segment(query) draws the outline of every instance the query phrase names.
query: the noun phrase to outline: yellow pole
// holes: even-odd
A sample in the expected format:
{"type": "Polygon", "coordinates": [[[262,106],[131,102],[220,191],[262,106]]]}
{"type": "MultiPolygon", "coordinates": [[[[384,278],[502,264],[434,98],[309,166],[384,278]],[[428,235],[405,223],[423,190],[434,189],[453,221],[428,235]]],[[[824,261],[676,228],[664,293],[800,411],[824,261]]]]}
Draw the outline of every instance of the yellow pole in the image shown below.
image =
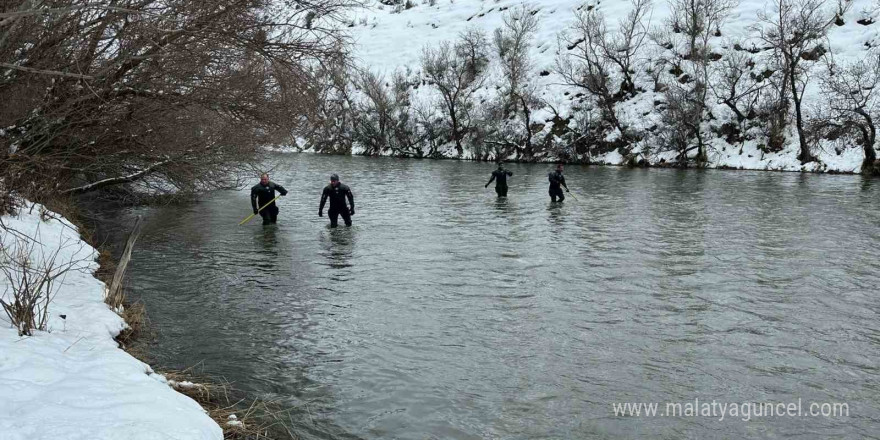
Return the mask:
{"type": "Polygon", "coordinates": [[[579,200],[574,194],[575,193],[571,193],[570,191],[571,190],[567,191],[569,195],[575,199],[576,201],[580,201],[579,200]]]}
{"type": "Polygon", "coordinates": [[[279,195],[275,197],[275,198],[268,202],[258,209],[257,213],[252,214],[239,223],[239,227],[240,226],[248,222],[261,211],[266,207],[277,200],[277,199],[281,197],[281,195],[279,195]]]}

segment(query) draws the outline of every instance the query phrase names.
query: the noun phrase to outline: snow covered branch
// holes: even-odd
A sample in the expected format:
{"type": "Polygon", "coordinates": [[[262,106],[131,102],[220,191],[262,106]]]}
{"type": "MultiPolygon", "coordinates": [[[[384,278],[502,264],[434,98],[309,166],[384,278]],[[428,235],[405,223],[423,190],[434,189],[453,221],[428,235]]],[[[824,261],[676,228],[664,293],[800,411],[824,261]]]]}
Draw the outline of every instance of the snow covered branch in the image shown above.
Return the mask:
{"type": "Polygon", "coordinates": [[[156,169],[172,162],[172,159],[167,159],[150,165],[140,171],[127,175],[104,179],[77,187],[63,190],[59,193],[64,194],[80,194],[100,189],[104,187],[126,183],[134,182],[145,177],[156,170],[156,169]]]}

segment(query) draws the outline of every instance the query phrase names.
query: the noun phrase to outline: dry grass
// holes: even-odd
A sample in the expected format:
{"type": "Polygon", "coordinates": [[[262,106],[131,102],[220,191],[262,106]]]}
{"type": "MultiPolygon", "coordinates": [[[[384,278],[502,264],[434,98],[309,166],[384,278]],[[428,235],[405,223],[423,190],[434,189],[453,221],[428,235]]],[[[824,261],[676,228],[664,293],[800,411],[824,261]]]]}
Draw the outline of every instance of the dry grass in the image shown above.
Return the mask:
{"type": "Polygon", "coordinates": [[[98,248],[98,262],[100,266],[96,272],[94,276],[106,284],[110,283],[116,270],[117,262],[113,257],[111,252],[109,246],[103,245],[98,248]]]}
{"type": "Polygon", "coordinates": [[[121,315],[128,326],[116,337],[116,341],[120,344],[120,347],[124,349],[137,358],[142,360],[146,358],[145,348],[145,344],[133,344],[145,335],[152,336],[152,332],[145,306],[141,301],[123,306],[121,315]]]}
{"type": "Polygon", "coordinates": [[[39,204],[46,208],[40,210],[40,216],[43,221],[47,221],[51,219],[60,219],[62,217],[75,226],[80,234],[84,241],[91,244],[95,241],[89,229],[85,227],[82,221],[83,217],[82,212],[75,198],[71,196],[60,195],[53,193],[49,195],[38,195],[34,194],[25,198],[39,204]]]}
{"type": "Polygon", "coordinates": [[[232,397],[239,394],[230,383],[222,379],[205,377],[196,373],[196,366],[180,371],[163,373],[171,387],[196,401],[207,411],[209,416],[223,429],[225,439],[236,440],[286,440],[300,438],[290,430],[290,409],[284,410],[278,401],[253,400],[232,397]]]}

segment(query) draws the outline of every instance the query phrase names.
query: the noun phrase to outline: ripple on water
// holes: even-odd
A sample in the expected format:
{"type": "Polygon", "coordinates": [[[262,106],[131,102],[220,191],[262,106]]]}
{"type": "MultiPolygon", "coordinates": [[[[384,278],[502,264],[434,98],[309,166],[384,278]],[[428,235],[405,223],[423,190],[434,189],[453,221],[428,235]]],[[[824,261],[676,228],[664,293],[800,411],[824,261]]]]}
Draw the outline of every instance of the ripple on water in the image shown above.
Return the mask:
{"type": "MultiPolygon", "coordinates": [[[[636,438],[871,437],[879,421],[880,332],[876,286],[880,285],[880,212],[875,208],[880,186],[866,185],[860,177],[764,173],[567,167],[566,175],[578,199],[550,205],[546,192],[546,165],[514,165],[509,198],[501,201],[482,187],[492,165],[464,162],[279,155],[273,178],[292,192],[280,201],[281,217],[277,227],[235,226],[249,211],[247,192],[218,192],[196,206],[159,208],[147,211],[147,229],[130,270],[134,295],[145,301],[159,333],[154,353],[165,364],[178,367],[200,364],[251,392],[295,404],[302,431],[315,436],[418,439],[431,438],[636,438]],[[728,402],[848,401],[850,418],[760,418],[744,423],[703,418],[613,417],[611,402],[686,402],[694,400],[728,402]],[[359,207],[354,227],[331,230],[314,212],[327,173],[333,170],[352,186],[359,207]]],[[[126,215],[108,215],[108,229],[125,230],[126,215]]]]}

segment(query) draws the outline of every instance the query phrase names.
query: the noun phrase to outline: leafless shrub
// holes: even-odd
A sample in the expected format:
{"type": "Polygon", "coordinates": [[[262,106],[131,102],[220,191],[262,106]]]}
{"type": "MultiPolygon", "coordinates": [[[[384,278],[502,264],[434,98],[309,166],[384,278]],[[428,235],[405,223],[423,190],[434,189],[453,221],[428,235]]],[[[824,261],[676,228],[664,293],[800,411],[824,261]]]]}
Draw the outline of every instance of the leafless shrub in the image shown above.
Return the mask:
{"type": "Polygon", "coordinates": [[[661,147],[675,151],[677,155],[677,162],[684,167],[688,162],[688,156],[693,150],[697,150],[698,163],[705,160],[705,148],[702,133],[702,126],[704,119],[705,102],[699,99],[705,92],[702,88],[704,84],[697,84],[692,88],[687,88],[672,84],[665,93],[666,103],[666,108],[663,114],[664,127],[659,131],[658,136],[661,141],[661,147]]]}
{"type": "Polygon", "coordinates": [[[621,77],[620,91],[634,97],[638,91],[634,79],[635,70],[639,52],[648,35],[648,30],[645,22],[652,10],[651,0],[631,0],[632,8],[626,17],[620,21],[617,32],[613,34],[607,39],[599,39],[601,53],[612,63],[616,66],[621,77]]]}
{"type": "Polygon", "coordinates": [[[392,118],[393,122],[390,148],[395,155],[409,157],[413,156],[420,157],[422,153],[423,138],[418,134],[416,119],[413,115],[410,93],[411,82],[407,73],[397,70],[392,76],[391,85],[391,92],[393,105],[392,118]]]}
{"type": "Polygon", "coordinates": [[[0,269],[5,279],[5,289],[0,298],[0,303],[11,324],[17,329],[19,336],[32,336],[34,331],[47,331],[49,306],[58,288],[55,280],[62,279],[67,272],[81,268],[84,261],[71,258],[64,261],[60,256],[62,251],[74,245],[66,241],[51,249],[39,241],[39,229],[34,237],[22,237],[3,232],[0,236],[0,269]]]}

